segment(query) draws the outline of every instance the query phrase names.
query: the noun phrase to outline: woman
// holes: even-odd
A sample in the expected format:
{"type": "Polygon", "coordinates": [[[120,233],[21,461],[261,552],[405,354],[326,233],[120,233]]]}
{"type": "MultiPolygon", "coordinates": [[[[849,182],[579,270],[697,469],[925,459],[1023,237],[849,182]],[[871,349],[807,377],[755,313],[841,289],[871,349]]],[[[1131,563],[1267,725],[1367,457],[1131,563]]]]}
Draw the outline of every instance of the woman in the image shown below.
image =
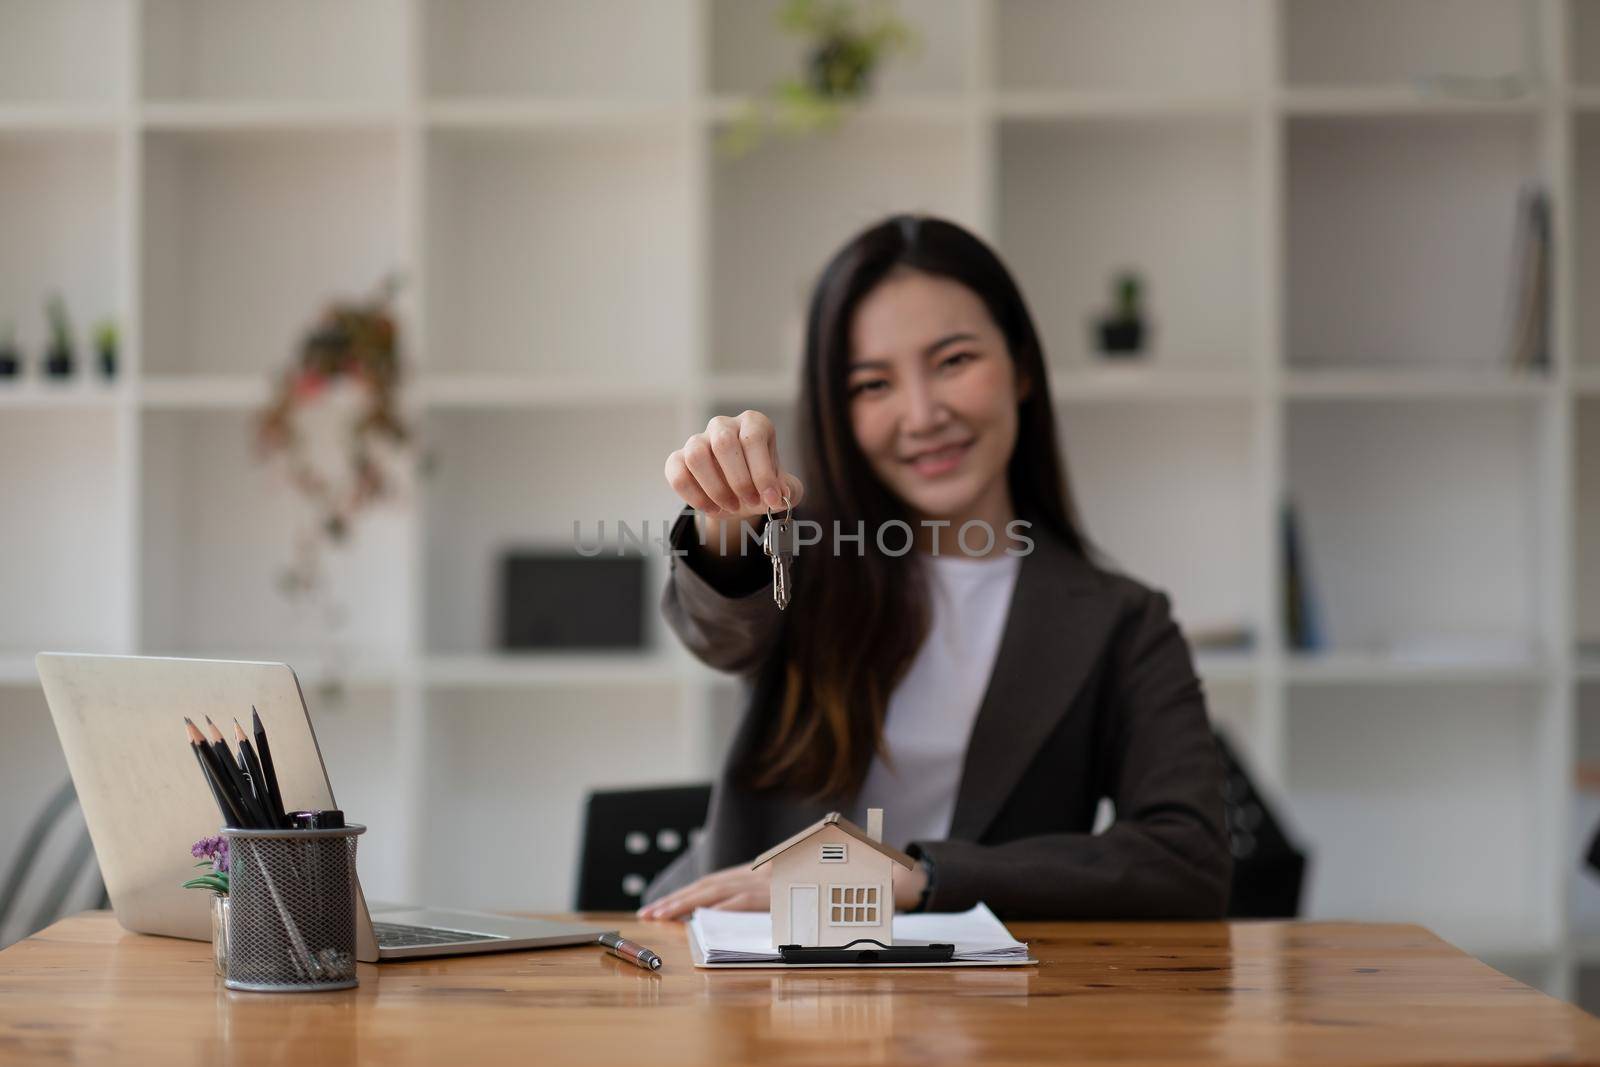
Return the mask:
{"type": "Polygon", "coordinates": [[[1004,918],[1219,917],[1232,874],[1222,817],[1221,775],[1201,687],[1166,596],[1091,560],[1058,457],[1044,358],[1030,315],[1006,267],[980,239],[938,218],[896,216],[857,235],[826,265],[810,300],[800,409],[804,483],[783,466],[770,420],[756,411],[716,419],[667,458],[666,478],[688,506],[671,533],[676,556],[662,606],[668,622],[697,658],[752,682],[747,709],[713,796],[703,837],[648,887],[642,918],[686,917],[695,907],[767,908],[767,869],[749,870],[753,857],[835,809],[862,824],[867,806],[885,808],[884,840],[918,859],[914,872],[896,871],[896,907],[951,911],[984,901],[1004,918]],[[793,598],[785,612],[774,606],[771,563],[748,539],[787,498],[818,543],[801,546],[791,569],[793,598]],[[1103,834],[1091,834],[1100,799],[1112,800],[1117,819],[1103,834]]]}

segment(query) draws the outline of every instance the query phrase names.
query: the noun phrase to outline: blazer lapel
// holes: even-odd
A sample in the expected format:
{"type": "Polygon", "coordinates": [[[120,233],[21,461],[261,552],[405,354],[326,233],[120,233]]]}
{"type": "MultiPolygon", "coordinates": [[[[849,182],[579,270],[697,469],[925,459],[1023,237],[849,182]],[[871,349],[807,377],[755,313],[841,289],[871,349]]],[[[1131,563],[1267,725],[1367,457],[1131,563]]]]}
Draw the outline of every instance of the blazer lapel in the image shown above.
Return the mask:
{"type": "Polygon", "coordinates": [[[1035,551],[1023,557],[993,671],[969,741],[950,831],[951,839],[977,841],[987,829],[1092,670],[1104,644],[1101,633],[1110,618],[1105,598],[1093,594],[1102,587],[1090,565],[1036,525],[1031,533],[1035,551]]]}

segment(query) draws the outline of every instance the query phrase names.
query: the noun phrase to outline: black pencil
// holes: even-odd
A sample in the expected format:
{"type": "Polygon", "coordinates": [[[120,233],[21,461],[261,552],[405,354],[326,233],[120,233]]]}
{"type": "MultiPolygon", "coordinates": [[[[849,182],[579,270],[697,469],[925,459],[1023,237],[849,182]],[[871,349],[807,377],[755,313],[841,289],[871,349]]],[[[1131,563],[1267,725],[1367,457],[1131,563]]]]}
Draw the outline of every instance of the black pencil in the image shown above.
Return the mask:
{"type": "Polygon", "coordinates": [[[190,743],[193,754],[217,806],[221,817],[225,824],[229,821],[230,813],[223,796],[206,767],[204,760],[201,754],[201,743],[197,743],[191,738],[190,743]]]}
{"type": "Polygon", "coordinates": [[[286,809],[265,730],[256,708],[252,705],[252,715],[255,755],[261,766],[270,814],[276,819],[275,826],[282,827],[287,825],[286,809]]]}
{"type": "Polygon", "coordinates": [[[234,828],[244,828],[249,826],[249,821],[241,809],[238,801],[230,795],[230,786],[220,766],[216,765],[216,756],[201,732],[186,716],[184,720],[192,748],[216,800],[225,825],[234,828]]]}
{"type": "Polygon", "coordinates": [[[234,792],[240,800],[242,809],[250,820],[249,827],[254,828],[266,828],[270,826],[270,820],[263,805],[258,804],[245,777],[241,772],[235,759],[220,731],[207,715],[205,719],[212,748],[227,777],[232,783],[234,792]]]}
{"type": "Polygon", "coordinates": [[[262,767],[250,741],[237,719],[235,717],[236,743],[238,748],[241,768],[249,780],[258,804],[263,810],[272,826],[278,826],[282,824],[275,821],[271,803],[266,790],[265,779],[262,767]]]}

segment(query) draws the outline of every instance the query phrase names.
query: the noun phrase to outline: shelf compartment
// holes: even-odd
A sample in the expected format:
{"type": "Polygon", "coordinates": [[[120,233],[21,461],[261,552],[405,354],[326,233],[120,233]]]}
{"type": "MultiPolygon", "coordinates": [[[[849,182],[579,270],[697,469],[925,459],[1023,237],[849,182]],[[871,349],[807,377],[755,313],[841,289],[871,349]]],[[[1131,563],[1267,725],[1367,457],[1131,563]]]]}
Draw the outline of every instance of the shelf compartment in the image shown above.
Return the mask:
{"type": "MultiPolygon", "coordinates": [[[[711,0],[708,18],[711,33],[710,82],[712,91],[721,94],[761,94],[782,81],[802,78],[807,63],[804,35],[786,33],[776,22],[784,0],[711,0]]],[[[919,36],[914,51],[896,53],[883,62],[873,81],[873,95],[883,97],[952,95],[974,84],[969,55],[980,7],[962,0],[902,0],[892,8],[919,36]]],[[[874,5],[861,5],[870,11],[874,5]]]]}
{"type": "Polygon", "coordinates": [[[1300,118],[1289,120],[1287,139],[1287,328],[1290,365],[1312,368],[1438,367],[1506,371],[1512,305],[1514,232],[1520,187],[1538,173],[1537,123],[1524,116],[1439,115],[1426,117],[1300,118]]]}
{"type": "Polygon", "coordinates": [[[1573,753],[1575,786],[1571,798],[1569,836],[1564,845],[1570,860],[1567,894],[1570,939],[1591,951],[1579,950],[1586,962],[1600,964],[1600,941],[1600,882],[1587,864],[1586,857],[1591,840],[1600,828],[1600,685],[1586,684],[1578,686],[1575,704],[1576,716],[1573,753]]]}
{"type": "Polygon", "coordinates": [[[125,98],[130,4],[118,0],[0,0],[0,70],[0,105],[16,103],[89,104],[119,102],[125,98]]]}
{"type": "Polygon", "coordinates": [[[1600,87],[1600,9],[1584,0],[1574,0],[1564,6],[1568,12],[1569,21],[1562,38],[1569,50],[1568,59],[1570,78],[1573,84],[1590,90],[1600,87]]]}
{"type": "MultiPolygon", "coordinates": [[[[40,379],[49,333],[45,302],[59,292],[66,303],[76,346],[74,378],[67,382],[39,381],[39,386],[71,386],[102,383],[92,345],[93,327],[106,317],[122,320],[121,220],[117,197],[121,171],[115,136],[91,131],[55,132],[0,132],[0,255],[0,333],[8,320],[15,325],[17,343],[24,355],[24,378],[40,379]]],[[[0,381],[0,391],[21,383],[0,381]]]]}
{"type": "Polygon", "coordinates": [[[1344,0],[1336,5],[1314,0],[1287,0],[1282,10],[1284,80],[1288,85],[1430,86],[1438,79],[1518,79],[1517,84],[1537,86],[1543,78],[1542,63],[1537,53],[1541,37],[1538,0],[1344,0]]]}
{"type": "Polygon", "coordinates": [[[1572,119],[1572,244],[1574,259],[1573,299],[1575,321],[1575,371],[1592,376],[1592,381],[1600,387],[1600,312],[1594,305],[1600,301],[1600,114],[1584,113],[1572,119]]]}
{"type": "Polygon", "coordinates": [[[773,137],[745,156],[733,159],[717,152],[711,179],[712,288],[712,370],[737,374],[777,374],[797,380],[806,300],[826,261],[856,233],[896,212],[931,212],[973,228],[976,209],[973,160],[976,149],[965,123],[917,119],[862,121],[851,119],[834,133],[801,138],[773,137]]]}
{"type": "Polygon", "coordinates": [[[1243,121],[1207,119],[1164,122],[1006,122],[999,136],[1000,249],[1026,295],[1051,363],[1076,368],[1095,366],[1094,320],[1112,304],[1114,275],[1130,267],[1142,275],[1147,322],[1146,362],[1192,370],[1246,368],[1252,359],[1249,340],[1252,315],[1251,201],[1252,176],[1249,128],[1243,121]]]}
{"type": "Polygon", "coordinates": [[[122,506],[119,415],[114,411],[87,408],[70,410],[13,410],[0,417],[0,453],[10,458],[0,470],[0,543],[6,547],[0,566],[0,586],[11,609],[0,620],[0,649],[28,658],[42,650],[117,652],[127,648],[128,591],[127,529],[122,506]]]}
{"type": "Polygon", "coordinates": [[[1517,401],[1478,399],[1446,404],[1419,404],[1406,401],[1293,402],[1287,411],[1285,488],[1297,507],[1302,550],[1328,653],[1440,662],[1466,660],[1535,665],[1551,645],[1540,629],[1538,549],[1540,408],[1517,401]]]}
{"type": "Polygon", "coordinates": [[[147,100],[250,101],[312,100],[331,102],[400,100],[405,86],[405,8],[403,0],[279,0],[266,6],[249,0],[143,0],[143,98],[147,100]]]}
{"type": "Polygon", "coordinates": [[[1540,888],[1544,864],[1536,836],[1528,830],[1545,822],[1532,782],[1538,781],[1538,687],[1466,683],[1431,687],[1290,688],[1288,728],[1288,810],[1311,853],[1307,917],[1421,923],[1448,939],[1478,950],[1526,948],[1549,943],[1540,888]]]}
{"type": "Polygon", "coordinates": [[[688,58],[695,54],[691,0],[423,0],[423,34],[426,95],[432,99],[473,98],[686,99],[696,81],[688,58]]]}
{"type": "Polygon", "coordinates": [[[1072,491],[1090,541],[1112,555],[1115,567],[1170,595],[1174,616],[1186,630],[1248,626],[1260,638],[1258,567],[1254,564],[1264,550],[1250,517],[1259,511],[1253,487],[1255,450],[1253,407],[1247,403],[1219,401],[1187,408],[1120,403],[1071,408],[1060,415],[1058,433],[1072,491]]]}
{"type": "MultiPolygon", "coordinates": [[[[519,411],[430,411],[424,426],[424,438],[436,461],[425,494],[426,642],[431,653],[485,655],[498,648],[500,553],[519,545],[576,553],[574,523],[585,547],[596,542],[599,521],[605,521],[605,556],[617,551],[617,523],[626,522],[633,533],[660,538],[679,509],[662,473],[667,455],[688,436],[675,405],[633,412],[624,431],[609,429],[584,410],[550,411],[532,419],[519,411]],[[504,472],[494,481],[481,477],[488,469],[504,472]]],[[[659,546],[652,543],[646,553],[644,609],[646,650],[660,647],[655,601],[666,572],[659,546]]]]}
{"type": "Polygon", "coordinates": [[[1197,4],[1168,0],[1132,4],[1109,0],[999,0],[995,7],[996,77],[1002,90],[1070,89],[1103,92],[1162,91],[1187,95],[1244,95],[1252,61],[1248,51],[1250,5],[1243,0],[1197,4]]]}
{"type": "Polygon", "coordinates": [[[425,358],[429,372],[601,378],[668,387],[687,375],[694,300],[689,263],[691,246],[688,142],[676,130],[640,128],[624,132],[568,130],[537,132],[433,131],[428,147],[428,341],[425,358]]]}
{"type": "Polygon", "coordinates": [[[1580,650],[1587,653],[1579,662],[1600,675],[1600,396],[1583,397],[1574,405],[1573,434],[1573,559],[1572,594],[1575,610],[1576,639],[1580,650]]]}
{"type": "Polygon", "coordinates": [[[555,688],[531,694],[523,690],[433,688],[428,692],[424,818],[418,834],[424,896],[435,905],[491,909],[558,911],[572,906],[582,841],[583,804],[590,790],[682,782],[693,776],[682,723],[680,687],[629,685],[602,689],[587,687],[555,688]],[[529,813],[532,817],[518,819],[516,847],[506,847],[504,820],[483,818],[485,812],[529,813]],[[483,877],[484,857],[494,857],[495,878],[483,877]]]}
{"type": "MultiPolygon", "coordinates": [[[[399,497],[361,514],[348,543],[335,549],[320,540],[328,603],[340,607],[342,619],[331,620],[320,606],[293,602],[280,589],[280,578],[293,560],[297,534],[311,521],[304,498],[292,489],[279,466],[260,463],[255,455],[255,413],[238,410],[156,410],[143,413],[144,489],[142,499],[142,648],[150,653],[286,660],[309,674],[350,659],[354,676],[381,679],[401,658],[406,647],[409,598],[406,501],[399,497]]],[[[329,461],[327,469],[334,478],[342,469],[329,461]]],[[[330,457],[319,450],[319,464],[330,457]]]]}
{"type": "Polygon", "coordinates": [[[359,298],[374,291],[384,275],[401,267],[398,137],[381,131],[250,131],[159,132],[146,134],[143,249],[144,369],[150,374],[276,374],[293,356],[329,300],[359,298]]]}

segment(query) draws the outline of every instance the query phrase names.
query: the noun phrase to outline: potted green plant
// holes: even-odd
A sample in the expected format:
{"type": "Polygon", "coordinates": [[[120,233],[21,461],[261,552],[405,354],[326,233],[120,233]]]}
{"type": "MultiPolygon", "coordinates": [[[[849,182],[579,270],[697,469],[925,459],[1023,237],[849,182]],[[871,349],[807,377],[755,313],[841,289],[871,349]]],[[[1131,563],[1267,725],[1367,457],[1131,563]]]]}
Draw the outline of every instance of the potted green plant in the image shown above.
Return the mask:
{"type": "Polygon", "coordinates": [[[1101,317],[1096,325],[1099,349],[1102,354],[1113,357],[1125,358],[1138,355],[1143,351],[1146,330],[1142,305],[1142,282],[1137,272],[1125,271],[1118,275],[1115,281],[1116,302],[1111,312],[1101,317]]]}
{"type": "Polygon", "coordinates": [[[0,379],[18,377],[21,369],[21,354],[16,345],[14,324],[9,320],[4,320],[0,325],[0,379]]]}
{"type": "Polygon", "coordinates": [[[102,376],[108,380],[114,379],[117,370],[119,341],[119,330],[114,320],[104,319],[97,325],[94,335],[94,343],[102,376]]]}
{"type": "Polygon", "coordinates": [[[70,377],[73,372],[75,353],[70,321],[64,301],[58,292],[52,296],[47,304],[47,316],[50,326],[50,342],[46,351],[45,372],[48,377],[60,379],[70,377]]]}
{"type": "Polygon", "coordinates": [[[785,32],[806,38],[804,68],[800,76],[773,85],[766,102],[752,101],[744,107],[720,138],[720,146],[727,155],[739,156],[758,145],[768,120],[794,134],[836,127],[851,107],[858,105],[870,95],[873,78],[883,61],[895,52],[917,47],[915,30],[898,16],[891,0],[789,0],[777,11],[777,25],[785,32]]]}

